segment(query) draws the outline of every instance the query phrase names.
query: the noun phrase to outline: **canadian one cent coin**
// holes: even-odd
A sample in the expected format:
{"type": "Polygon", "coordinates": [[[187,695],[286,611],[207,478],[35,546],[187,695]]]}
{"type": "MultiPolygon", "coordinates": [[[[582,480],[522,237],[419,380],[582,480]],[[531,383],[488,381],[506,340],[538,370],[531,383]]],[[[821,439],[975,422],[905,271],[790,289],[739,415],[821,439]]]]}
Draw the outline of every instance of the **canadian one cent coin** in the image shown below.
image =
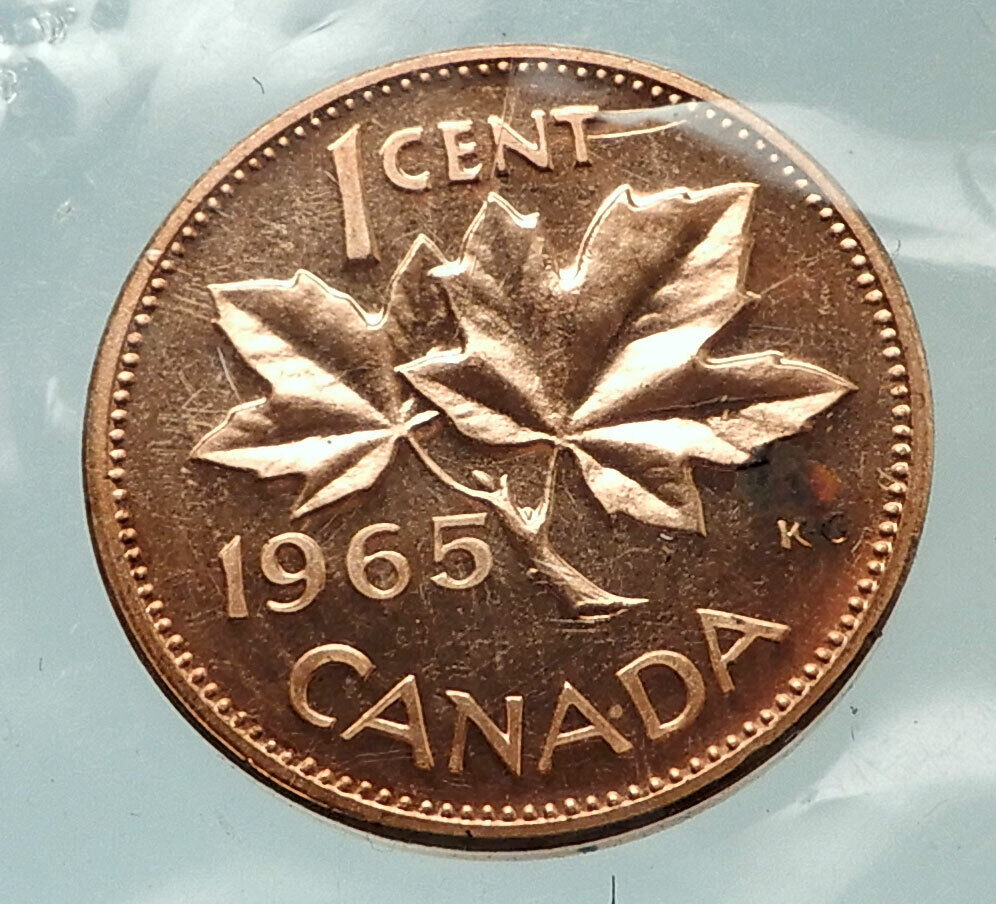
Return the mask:
{"type": "Polygon", "coordinates": [[[417,842],[484,849],[538,848],[577,843],[645,825],[699,803],[754,770],[832,698],[880,630],[909,565],[925,511],[933,432],[923,353],[907,299],[880,241],[829,177],[770,125],[708,88],[659,67],[593,51],[537,46],[493,46],[441,53],[386,66],[327,89],[283,113],[233,149],[192,188],[154,236],[115,304],[94,371],[86,429],[85,474],[92,533],[112,600],[141,659],[185,715],[222,750],[278,789],[345,823],[417,842]]]}

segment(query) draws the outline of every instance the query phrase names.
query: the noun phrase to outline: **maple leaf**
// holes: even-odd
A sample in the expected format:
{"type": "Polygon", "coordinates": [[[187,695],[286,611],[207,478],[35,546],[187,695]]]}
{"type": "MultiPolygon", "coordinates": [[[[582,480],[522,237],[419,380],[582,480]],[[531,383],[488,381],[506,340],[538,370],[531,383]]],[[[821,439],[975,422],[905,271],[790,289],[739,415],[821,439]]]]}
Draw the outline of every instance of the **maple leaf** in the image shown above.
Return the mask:
{"type": "Polygon", "coordinates": [[[538,214],[522,215],[498,194],[490,194],[466,232],[457,258],[419,272],[404,284],[428,280],[442,289],[459,326],[463,343],[444,351],[434,349],[398,368],[412,385],[470,438],[492,444],[552,443],[573,453],[594,496],[609,513],[621,512],[655,526],[706,532],[701,502],[691,474],[693,461],[736,467],[752,461],[764,445],[802,430],[808,421],[855,387],[848,381],[817,366],[770,351],[716,359],[708,353],[709,342],[752,298],[743,286],[750,244],[748,230],[756,184],[732,183],[702,190],[675,189],[647,195],[624,184],[609,195],[590,221],[573,264],[560,271],[547,248],[538,214]]]}
{"type": "MultiPolygon", "coordinates": [[[[262,279],[209,286],[218,311],[217,323],[248,366],[269,384],[268,395],[232,408],[223,422],[202,438],[191,451],[191,457],[234,468],[250,470],[263,478],[300,474],[305,480],[292,514],[297,518],[373,485],[393,458],[397,441],[414,427],[437,414],[433,411],[414,412],[394,371],[400,355],[415,347],[404,330],[384,330],[384,313],[368,314],[349,295],[339,292],[308,271],[300,270],[289,280],[262,279]]],[[[424,252],[436,263],[442,256],[428,248],[407,260],[406,273],[420,272],[413,264],[424,252]]],[[[428,302],[406,316],[410,319],[429,309],[428,302]]],[[[408,292],[405,300],[419,297],[408,292]]]]}

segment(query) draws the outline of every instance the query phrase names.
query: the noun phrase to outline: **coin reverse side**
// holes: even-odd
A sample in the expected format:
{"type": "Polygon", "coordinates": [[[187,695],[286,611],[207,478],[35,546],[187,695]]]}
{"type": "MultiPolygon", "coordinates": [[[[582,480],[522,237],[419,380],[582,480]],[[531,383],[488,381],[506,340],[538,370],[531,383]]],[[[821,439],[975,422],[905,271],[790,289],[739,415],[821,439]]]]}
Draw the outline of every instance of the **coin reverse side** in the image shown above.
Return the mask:
{"type": "Polygon", "coordinates": [[[91,529],[111,598],[140,657],[184,714],[224,752],[282,791],[350,825],[423,843],[486,849],[562,846],[621,832],[685,810],[753,770],[832,697],[880,629],[908,567],[924,515],[933,433],[923,353],[908,302],[879,240],[829,178],[772,127],[712,90],[659,67],[584,49],[501,45],[436,54],[383,67],[325,90],[282,114],[233,149],[188,193],[152,239],[118,298],[99,352],[89,399],[84,462],[91,529]]]}

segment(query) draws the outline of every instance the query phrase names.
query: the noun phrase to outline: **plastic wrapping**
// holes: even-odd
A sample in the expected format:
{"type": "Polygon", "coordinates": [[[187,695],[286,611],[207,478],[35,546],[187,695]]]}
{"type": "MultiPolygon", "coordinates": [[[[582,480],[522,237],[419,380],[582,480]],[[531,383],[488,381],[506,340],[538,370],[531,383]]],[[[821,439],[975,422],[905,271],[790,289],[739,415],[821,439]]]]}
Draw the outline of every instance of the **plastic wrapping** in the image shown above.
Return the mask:
{"type": "Polygon", "coordinates": [[[996,438],[990,409],[996,153],[988,120],[996,97],[995,14],[981,6],[943,10],[919,0],[896,9],[860,4],[777,3],[750,8],[734,3],[525,3],[140,2],[80,0],[42,4],[0,2],[0,510],[4,514],[0,563],[0,899],[10,901],[326,901],[539,902],[706,900],[987,900],[994,877],[996,781],[992,596],[993,580],[991,448],[996,438]],[[915,567],[881,641],[846,693],[785,753],[725,798],[684,821],[622,844],[564,857],[465,857],[424,852],[326,823],[259,785],[208,748],[161,696],[124,641],[92,558],[79,475],[81,421],[93,355],[114,297],[145,242],[187,187],[237,140],[293,102],[366,67],[442,47],[515,40],[571,44],[633,54],[688,74],[740,100],[799,143],[845,187],[891,251],[916,311],[931,367],[936,410],[937,454],[931,510],[915,567]]]}

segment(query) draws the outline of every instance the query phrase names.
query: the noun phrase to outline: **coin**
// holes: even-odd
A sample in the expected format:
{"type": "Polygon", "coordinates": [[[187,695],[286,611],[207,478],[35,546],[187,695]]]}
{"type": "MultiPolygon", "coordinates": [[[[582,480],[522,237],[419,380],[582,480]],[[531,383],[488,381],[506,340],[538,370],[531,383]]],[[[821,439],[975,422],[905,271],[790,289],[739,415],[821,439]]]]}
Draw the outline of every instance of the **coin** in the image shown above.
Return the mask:
{"type": "Polygon", "coordinates": [[[789,140],[735,103],[677,73],[605,53],[545,46],[495,46],[440,53],[386,66],[325,90],[280,115],[233,149],[190,190],[149,243],[116,303],[95,366],[86,424],[85,473],[91,531],[112,601],[142,661],[188,719],[250,773],[323,813],[359,828],[427,844],[495,850],[571,845],[649,825],[708,799],[750,773],[831,700],[879,632],[909,565],[923,519],[930,475],[932,424],[925,362],[909,303],[880,241],[835,184],[789,140]]]}

